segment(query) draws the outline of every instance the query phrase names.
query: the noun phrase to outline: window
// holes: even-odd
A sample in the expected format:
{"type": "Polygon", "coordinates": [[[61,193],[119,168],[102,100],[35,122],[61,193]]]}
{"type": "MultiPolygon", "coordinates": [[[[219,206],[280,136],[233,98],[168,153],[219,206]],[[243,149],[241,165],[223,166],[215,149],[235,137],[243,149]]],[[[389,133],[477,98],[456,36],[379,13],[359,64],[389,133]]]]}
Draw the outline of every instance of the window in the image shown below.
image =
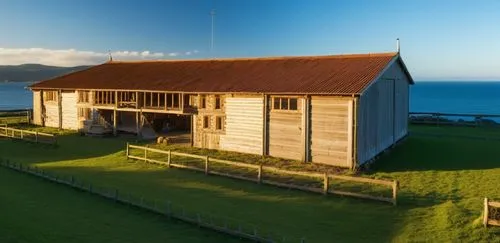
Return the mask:
{"type": "Polygon", "coordinates": [[[204,95],[200,95],[200,108],[202,109],[206,109],[206,96],[204,95]]]}
{"type": "Polygon", "coordinates": [[[217,118],[216,116],[216,130],[224,130],[224,118],[222,116],[218,116],[217,118]]]}
{"type": "Polygon", "coordinates": [[[203,119],[203,128],[210,128],[210,117],[208,116],[204,116],[203,119]]]}
{"type": "Polygon", "coordinates": [[[57,101],[57,91],[44,91],[44,100],[47,101],[55,101],[53,102],[57,101]]]}
{"type": "Polygon", "coordinates": [[[215,98],[215,109],[221,109],[221,99],[220,95],[216,95],[215,98]]]}
{"type": "Polygon", "coordinates": [[[89,103],[89,91],[78,91],[78,102],[81,103],[89,103]]]}
{"type": "Polygon", "coordinates": [[[276,110],[298,110],[298,100],[297,98],[279,97],[274,97],[273,105],[273,109],[276,110]]]}

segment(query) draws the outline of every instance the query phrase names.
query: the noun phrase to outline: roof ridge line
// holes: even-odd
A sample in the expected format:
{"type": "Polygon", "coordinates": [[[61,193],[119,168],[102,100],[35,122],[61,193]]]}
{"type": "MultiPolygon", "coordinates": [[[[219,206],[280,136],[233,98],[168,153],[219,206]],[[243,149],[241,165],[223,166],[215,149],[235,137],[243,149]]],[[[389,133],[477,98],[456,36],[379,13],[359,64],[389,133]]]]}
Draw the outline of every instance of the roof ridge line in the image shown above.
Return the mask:
{"type": "Polygon", "coordinates": [[[111,64],[134,63],[144,63],[183,62],[201,62],[230,61],[242,61],[265,60],[276,60],[299,59],[324,59],[353,58],[374,57],[378,57],[395,56],[399,53],[395,52],[376,52],[374,53],[366,53],[358,54],[360,53],[348,54],[325,55],[309,56],[280,56],[258,57],[248,57],[226,58],[222,58],[190,59],[167,59],[145,60],[116,60],[116,59],[111,62],[106,62],[102,64],[111,64]]]}

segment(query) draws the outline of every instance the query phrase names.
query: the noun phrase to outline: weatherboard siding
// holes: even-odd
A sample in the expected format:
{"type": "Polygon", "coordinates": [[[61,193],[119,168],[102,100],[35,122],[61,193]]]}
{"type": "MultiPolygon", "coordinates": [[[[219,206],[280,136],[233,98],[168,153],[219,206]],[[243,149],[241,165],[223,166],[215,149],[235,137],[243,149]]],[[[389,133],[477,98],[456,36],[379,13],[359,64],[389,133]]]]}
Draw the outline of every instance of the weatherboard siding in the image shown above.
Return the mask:
{"type": "Polygon", "coordinates": [[[408,113],[409,91],[408,93],[409,82],[408,78],[403,71],[399,62],[393,62],[391,66],[362,94],[359,100],[357,119],[358,123],[357,132],[357,156],[358,164],[362,164],[370,160],[391,146],[408,133],[408,113]]]}
{"type": "Polygon", "coordinates": [[[272,102],[268,102],[268,126],[267,124],[268,132],[268,150],[270,156],[296,160],[302,160],[306,148],[303,145],[303,135],[302,131],[303,127],[302,116],[303,114],[302,109],[302,102],[304,102],[303,98],[298,98],[297,111],[288,111],[272,110],[272,102]]]}
{"type": "Polygon", "coordinates": [[[36,125],[43,125],[42,110],[42,102],[41,91],[33,91],[33,118],[32,123],[36,125]]]}
{"type": "Polygon", "coordinates": [[[62,110],[62,128],[65,129],[69,129],[74,130],[78,129],[78,124],[77,105],[76,107],[77,99],[77,93],[75,92],[62,92],[61,95],[62,95],[62,99],[61,103],[62,107],[61,112],[62,110]]]}
{"type": "Polygon", "coordinates": [[[225,107],[226,116],[225,121],[225,134],[221,136],[220,145],[221,149],[231,151],[254,154],[262,154],[263,146],[263,111],[264,103],[262,95],[255,97],[236,97],[226,98],[225,107]]]}
{"type": "Polygon", "coordinates": [[[352,163],[352,123],[352,117],[353,103],[352,98],[331,97],[311,96],[310,117],[310,158],[313,163],[318,163],[344,167],[351,167],[352,163]]]}

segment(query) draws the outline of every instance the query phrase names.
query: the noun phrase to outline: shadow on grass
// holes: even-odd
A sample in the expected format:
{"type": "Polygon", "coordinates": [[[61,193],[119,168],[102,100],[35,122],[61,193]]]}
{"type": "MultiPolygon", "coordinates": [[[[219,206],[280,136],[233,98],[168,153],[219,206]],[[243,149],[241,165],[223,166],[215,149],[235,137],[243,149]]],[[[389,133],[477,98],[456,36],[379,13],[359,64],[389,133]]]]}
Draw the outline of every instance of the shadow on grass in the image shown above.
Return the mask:
{"type": "Polygon", "coordinates": [[[359,242],[375,239],[385,242],[390,241],[394,228],[398,228],[398,216],[405,210],[385,204],[335,196],[325,197],[320,195],[282,189],[213,176],[206,176],[200,173],[175,169],[168,169],[138,162],[122,161],[105,169],[99,165],[80,167],[68,165],[61,165],[62,162],[39,164],[42,168],[59,174],[72,175],[78,178],[95,183],[95,185],[116,188],[123,193],[128,193],[151,200],[171,201],[173,205],[177,205],[191,211],[223,217],[258,226],[261,230],[268,231],[287,236],[291,239],[299,239],[306,236],[307,242],[329,242],[333,239],[352,242],[359,242]],[[358,234],[361,227],[364,233],[358,234]]]}
{"type": "Polygon", "coordinates": [[[489,141],[461,138],[449,138],[443,137],[439,138],[423,136],[410,136],[406,141],[387,154],[382,155],[371,167],[372,172],[390,172],[413,171],[428,171],[432,170],[437,171],[474,170],[492,169],[500,167],[500,141],[489,141]]]}

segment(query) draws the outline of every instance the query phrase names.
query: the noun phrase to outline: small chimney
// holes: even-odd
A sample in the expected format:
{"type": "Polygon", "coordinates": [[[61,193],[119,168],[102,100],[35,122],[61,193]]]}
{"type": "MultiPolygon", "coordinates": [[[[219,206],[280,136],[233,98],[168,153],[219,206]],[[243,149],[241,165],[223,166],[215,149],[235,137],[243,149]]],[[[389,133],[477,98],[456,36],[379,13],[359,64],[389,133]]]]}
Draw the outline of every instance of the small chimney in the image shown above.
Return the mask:
{"type": "Polygon", "coordinates": [[[397,46],[397,53],[400,53],[400,41],[398,37],[397,39],[397,44],[396,42],[397,46]]]}

